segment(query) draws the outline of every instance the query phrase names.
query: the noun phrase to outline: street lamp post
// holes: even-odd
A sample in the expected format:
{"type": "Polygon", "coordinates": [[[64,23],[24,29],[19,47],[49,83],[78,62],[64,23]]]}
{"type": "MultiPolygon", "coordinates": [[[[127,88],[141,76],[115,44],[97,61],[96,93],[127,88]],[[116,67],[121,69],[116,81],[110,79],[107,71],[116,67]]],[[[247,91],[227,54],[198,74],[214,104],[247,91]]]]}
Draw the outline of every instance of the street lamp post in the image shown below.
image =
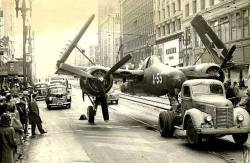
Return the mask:
{"type": "Polygon", "coordinates": [[[26,5],[26,0],[22,0],[22,5],[23,6],[19,7],[19,0],[15,0],[16,4],[16,15],[18,18],[18,12],[20,11],[22,15],[20,16],[22,16],[23,26],[23,82],[25,89],[27,86],[27,72],[26,67],[27,69],[26,60],[26,29],[25,25],[26,17],[27,12],[30,11],[30,17],[31,15],[32,7],[31,9],[32,4],[32,0],[29,0],[30,7],[29,9],[26,5]]]}

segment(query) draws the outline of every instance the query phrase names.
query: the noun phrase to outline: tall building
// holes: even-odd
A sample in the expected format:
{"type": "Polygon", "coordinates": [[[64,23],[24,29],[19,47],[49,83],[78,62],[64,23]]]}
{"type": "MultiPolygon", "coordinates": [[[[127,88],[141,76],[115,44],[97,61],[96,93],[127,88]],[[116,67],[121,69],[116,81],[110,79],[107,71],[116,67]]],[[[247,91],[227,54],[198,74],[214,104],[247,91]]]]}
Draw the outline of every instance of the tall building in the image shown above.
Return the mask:
{"type": "Polygon", "coordinates": [[[14,56],[14,43],[15,25],[15,1],[13,0],[1,0],[0,3],[0,45],[0,51],[1,53],[0,60],[5,62],[13,58],[14,56]]]}
{"type": "Polygon", "coordinates": [[[157,52],[160,57],[161,55],[163,63],[167,64],[171,66],[177,66],[183,62],[184,61],[180,60],[180,56],[181,42],[183,33],[181,29],[182,13],[182,0],[154,0],[154,17],[156,32],[156,46],[158,50],[157,52]]]}
{"type": "Polygon", "coordinates": [[[143,60],[148,56],[152,55],[155,43],[154,21],[153,10],[153,0],[121,0],[121,13],[122,25],[121,30],[122,28],[122,49],[123,53],[120,53],[124,56],[128,54],[132,54],[132,58],[130,62],[136,66],[134,67],[138,67],[142,60],[143,60]]]}
{"type": "MultiPolygon", "coordinates": [[[[190,22],[196,13],[201,14],[207,21],[210,26],[211,26],[218,36],[226,45],[229,49],[232,45],[236,45],[236,51],[234,52],[233,61],[237,64],[242,66],[234,71],[239,71],[242,78],[243,74],[242,70],[245,69],[244,73],[247,77],[246,67],[242,65],[249,65],[250,63],[250,5],[249,0],[184,0],[182,5],[183,9],[183,14],[182,29],[184,32],[184,39],[183,43],[187,43],[182,46],[184,65],[190,65],[195,63],[206,62],[215,62],[215,60],[209,55],[194,29],[191,27],[190,22]]],[[[238,73],[235,73],[233,77],[230,77],[230,73],[228,73],[228,78],[239,79],[238,73]]]]}
{"type": "Polygon", "coordinates": [[[115,64],[117,59],[117,56],[120,44],[120,7],[119,0],[114,0],[102,1],[100,0],[98,4],[98,38],[100,53],[101,64],[105,66],[111,66],[115,64]]]}

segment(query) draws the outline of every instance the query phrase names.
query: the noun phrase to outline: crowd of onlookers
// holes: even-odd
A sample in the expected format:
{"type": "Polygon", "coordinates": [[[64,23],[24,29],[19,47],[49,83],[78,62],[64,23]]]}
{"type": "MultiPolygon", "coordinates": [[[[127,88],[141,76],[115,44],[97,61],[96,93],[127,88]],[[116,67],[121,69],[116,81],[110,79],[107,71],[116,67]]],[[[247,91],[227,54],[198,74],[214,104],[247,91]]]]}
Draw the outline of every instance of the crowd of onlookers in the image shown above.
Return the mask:
{"type": "Polygon", "coordinates": [[[35,99],[37,95],[31,89],[23,91],[15,89],[12,90],[8,89],[2,89],[0,92],[0,163],[14,163],[18,161],[24,157],[23,153],[23,149],[24,143],[29,135],[28,125],[31,124],[31,135],[36,135],[35,130],[37,125],[41,134],[47,133],[42,127],[42,123],[41,119],[39,115],[39,111],[38,106],[35,99]]]}

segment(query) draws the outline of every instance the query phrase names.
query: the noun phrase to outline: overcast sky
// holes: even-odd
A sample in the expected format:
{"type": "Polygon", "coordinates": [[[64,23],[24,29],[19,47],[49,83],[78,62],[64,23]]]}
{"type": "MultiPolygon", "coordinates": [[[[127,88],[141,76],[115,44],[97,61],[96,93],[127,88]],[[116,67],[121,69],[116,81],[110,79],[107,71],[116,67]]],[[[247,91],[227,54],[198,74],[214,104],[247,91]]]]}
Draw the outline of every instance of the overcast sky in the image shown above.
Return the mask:
{"type": "Polygon", "coordinates": [[[83,36],[81,40],[78,45],[83,48],[88,49],[89,45],[97,44],[97,0],[33,0],[32,25],[33,30],[35,33],[35,49],[34,54],[36,59],[37,65],[37,75],[41,76],[45,76],[49,74],[53,74],[57,68],[55,66],[61,50],[65,47],[68,40],[72,40],[82,27],[90,16],[93,14],[96,16],[94,20],[87,31],[83,36]]]}

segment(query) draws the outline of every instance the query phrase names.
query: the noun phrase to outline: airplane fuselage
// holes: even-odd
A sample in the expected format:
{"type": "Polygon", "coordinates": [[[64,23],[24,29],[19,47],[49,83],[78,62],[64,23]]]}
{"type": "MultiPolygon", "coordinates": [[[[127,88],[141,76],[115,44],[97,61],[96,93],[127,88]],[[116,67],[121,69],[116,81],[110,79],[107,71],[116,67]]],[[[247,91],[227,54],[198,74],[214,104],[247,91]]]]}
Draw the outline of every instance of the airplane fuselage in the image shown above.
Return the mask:
{"type": "Polygon", "coordinates": [[[185,76],[183,72],[175,68],[166,65],[161,63],[157,63],[152,65],[144,70],[144,75],[142,79],[137,81],[136,80],[132,81],[128,81],[123,87],[121,90],[126,93],[135,94],[145,95],[152,96],[160,96],[165,95],[169,93],[173,93],[176,89],[180,89],[182,84],[185,80],[185,76]]]}

